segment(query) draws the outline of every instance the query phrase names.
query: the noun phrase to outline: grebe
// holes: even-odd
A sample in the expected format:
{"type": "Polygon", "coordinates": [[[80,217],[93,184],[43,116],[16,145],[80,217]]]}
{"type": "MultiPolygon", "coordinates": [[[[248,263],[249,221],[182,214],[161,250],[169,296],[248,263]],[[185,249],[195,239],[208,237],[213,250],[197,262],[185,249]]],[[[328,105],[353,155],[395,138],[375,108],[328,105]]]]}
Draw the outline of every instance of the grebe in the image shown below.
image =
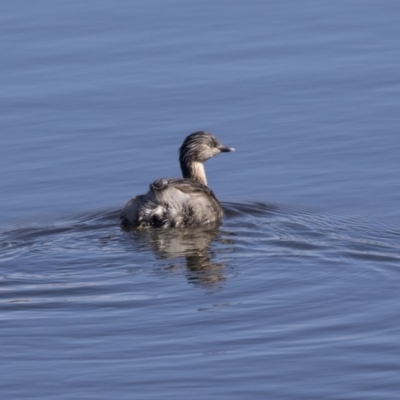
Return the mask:
{"type": "Polygon", "coordinates": [[[187,136],[179,150],[179,160],[183,178],[161,179],[155,181],[151,184],[148,193],[134,197],[123,208],[120,218],[122,228],[142,228],[155,227],[159,228],[180,227],[197,227],[219,222],[223,215],[222,207],[212,191],[208,187],[203,163],[214,156],[222,152],[230,152],[235,150],[221,144],[217,138],[209,133],[203,131],[199,131],[187,136]]]}

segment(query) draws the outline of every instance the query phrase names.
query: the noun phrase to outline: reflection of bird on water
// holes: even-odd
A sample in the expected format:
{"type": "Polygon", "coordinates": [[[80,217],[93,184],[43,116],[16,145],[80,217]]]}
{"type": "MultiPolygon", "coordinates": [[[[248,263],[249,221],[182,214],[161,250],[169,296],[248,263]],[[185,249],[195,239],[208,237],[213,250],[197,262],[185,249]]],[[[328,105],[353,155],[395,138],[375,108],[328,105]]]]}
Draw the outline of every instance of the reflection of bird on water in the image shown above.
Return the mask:
{"type": "MultiPolygon", "coordinates": [[[[225,239],[221,239],[219,230],[214,227],[208,228],[176,229],[163,230],[165,229],[137,230],[130,232],[135,238],[135,242],[144,242],[154,253],[160,259],[176,259],[183,258],[185,261],[187,280],[192,283],[199,283],[203,285],[212,286],[226,279],[224,278],[225,262],[217,262],[212,259],[220,252],[226,253],[226,248],[223,248],[219,251],[219,246],[211,251],[210,250],[213,241],[224,244],[230,244],[225,239]]],[[[167,269],[173,271],[181,262],[172,262],[167,269]]]]}
{"type": "Polygon", "coordinates": [[[134,197],[125,206],[121,214],[121,225],[126,228],[132,227],[137,228],[158,227],[162,228],[175,227],[197,227],[219,222],[223,214],[222,207],[212,191],[208,187],[203,163],[212,157],[222,152],[229,152],[235,150],[221,144],[215,136],[203,131],[199,131],[187,136],[179,150],[179,159],[183,178],[163,179],[157,180],[151,184],[148,193],[134,197]]]}

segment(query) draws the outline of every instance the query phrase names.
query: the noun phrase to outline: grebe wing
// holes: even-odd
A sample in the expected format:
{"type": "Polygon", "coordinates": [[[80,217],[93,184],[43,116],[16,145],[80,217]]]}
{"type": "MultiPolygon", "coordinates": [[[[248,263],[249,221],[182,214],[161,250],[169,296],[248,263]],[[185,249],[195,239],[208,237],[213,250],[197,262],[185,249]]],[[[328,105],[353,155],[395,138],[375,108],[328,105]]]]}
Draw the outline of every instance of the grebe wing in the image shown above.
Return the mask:
{"type": "Polygon", "coordinates": [[[210,197],[217,201],[213,191],[206,186],[199,183],[190,179],[180,178],[164,179],[155,180],[150,186],[150,190],[156,196],[163,192],[167,190],[174,189],[184,194],[196,196],[197,195],[205,195],[210,197]]]}
{"type": "Polygon", "coordinates": [[[222,207],[211,189],[202,184],[190,179],[174,178],[176,179],[161,179],[154,182],[150,186],[150,190],[158,201],[163,204],[167,204],[173,214],[184,216],[184,224],[188,226],[203,225],[214,222],[220,219],[223,214],[222,207]]]}

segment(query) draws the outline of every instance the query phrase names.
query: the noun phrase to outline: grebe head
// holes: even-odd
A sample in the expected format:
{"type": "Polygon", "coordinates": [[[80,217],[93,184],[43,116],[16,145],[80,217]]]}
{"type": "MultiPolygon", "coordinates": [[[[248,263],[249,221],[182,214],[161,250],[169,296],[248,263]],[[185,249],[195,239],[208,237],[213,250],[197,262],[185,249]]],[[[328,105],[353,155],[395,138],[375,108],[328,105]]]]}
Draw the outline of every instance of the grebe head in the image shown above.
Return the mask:
{"type": "Polygon", "coordinates": [[[216,137],[204,131],[199,131],[187,136],[179,150],[179,159],[181,164],[189,165],[189,164],[194,162],[198,162],[202,163],[206,161],[210,158],[222,152],[230,152],[235,150],[233,149],[222,145],[216,137]]]}
{"type": "Polygon", "coordinates": [[[199,131],[187,136],[179,150],[179,159],[183,177],[194,180],[204,185],[207,185],[207,181],[204,169],[203,163],[210,158],[222,152],[230,152],[235,150],[233,149],[222,145],[215,136],[203,131],[199,131]]]}

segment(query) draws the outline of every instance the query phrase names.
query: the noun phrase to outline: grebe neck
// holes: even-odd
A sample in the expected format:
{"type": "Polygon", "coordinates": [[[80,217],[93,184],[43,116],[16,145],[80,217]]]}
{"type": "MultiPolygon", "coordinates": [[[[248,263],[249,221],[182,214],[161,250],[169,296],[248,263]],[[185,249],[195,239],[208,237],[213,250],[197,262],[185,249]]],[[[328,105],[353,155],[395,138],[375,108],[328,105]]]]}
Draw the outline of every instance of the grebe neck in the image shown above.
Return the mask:
{"type": "Polygon", "coordinates": [[[207,181],[204,167],[203,163],[197,161],[193,161],[188,163],[185,163],[181,161],[180,163],[183,177],[186,178],[194,180],[198,182],[203,185],[207,186],[207,181]]]}

